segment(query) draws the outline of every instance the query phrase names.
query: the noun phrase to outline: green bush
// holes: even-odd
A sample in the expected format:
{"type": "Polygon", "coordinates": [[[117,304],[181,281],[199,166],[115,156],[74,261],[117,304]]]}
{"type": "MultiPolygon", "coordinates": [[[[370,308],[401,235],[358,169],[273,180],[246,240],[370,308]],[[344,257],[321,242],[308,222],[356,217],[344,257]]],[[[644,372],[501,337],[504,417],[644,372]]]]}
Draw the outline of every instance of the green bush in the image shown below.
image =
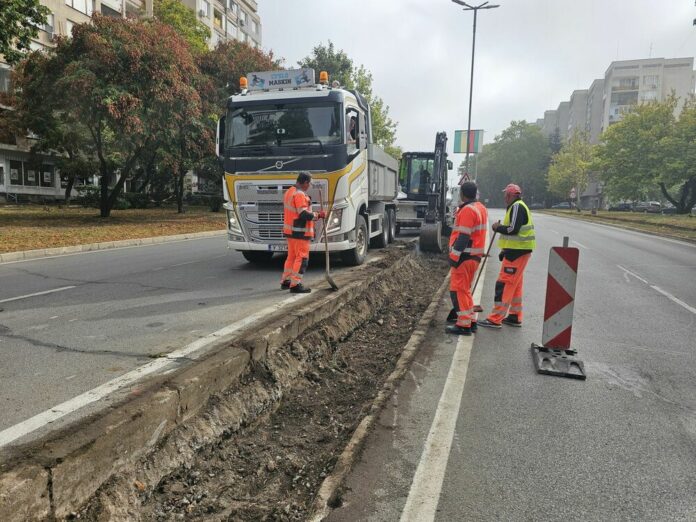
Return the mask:
{"type": "Polygon", "coordinates": [[[131,208],[140,209],[144,209],[148,208],[150,203],[149,196],[143,193],[126,193],[123,198],[127,201],[131,208]]]}

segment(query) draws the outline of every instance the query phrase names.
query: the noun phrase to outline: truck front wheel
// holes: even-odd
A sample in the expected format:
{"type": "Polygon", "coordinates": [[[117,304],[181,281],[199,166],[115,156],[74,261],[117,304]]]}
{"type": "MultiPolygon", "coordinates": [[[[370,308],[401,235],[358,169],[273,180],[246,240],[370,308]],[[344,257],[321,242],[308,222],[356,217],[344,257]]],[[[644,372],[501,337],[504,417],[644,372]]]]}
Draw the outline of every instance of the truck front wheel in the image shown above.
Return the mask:
{"type": "Polygon", "coordinates": [[[273,252],[261,251],[242,251],[243,257],[249,262],[253,264],[261,264],[269,262],[273,256],[273,252]]]}
{"type": "Polygon", "coordinates": [[[365,219],[362,215],[358,215],[356,219],[356,225],[355,229],[356,239],[356,246],[352,249],[341,253],[341,257],[344,263],[350,266],[357,266],[363,264],[366,258],[367,254],[369,238],[365,219]]]}

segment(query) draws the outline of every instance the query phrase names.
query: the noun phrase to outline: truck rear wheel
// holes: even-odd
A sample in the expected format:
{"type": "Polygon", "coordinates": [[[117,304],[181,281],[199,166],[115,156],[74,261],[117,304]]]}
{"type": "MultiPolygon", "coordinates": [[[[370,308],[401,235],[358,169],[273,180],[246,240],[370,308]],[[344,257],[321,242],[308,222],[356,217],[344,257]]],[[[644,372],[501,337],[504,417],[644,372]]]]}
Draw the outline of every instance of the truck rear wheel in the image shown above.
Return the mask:
{"type": "Polygon", "coordinates": [[[375,248],[387,248],[389,241],[389,214],[386,210],[382,217],[382,229],[380,234],[371,239],[371,246],[375,248]]]}
{"type": "Polygon", "coordinates": [[[249,262],[253,264],[261,264],[269,262],[273,256],[273,252],[261,251],[242,251],[243,257],[249,262]]]}
{"type": "Polygon", "coordinates": [[[365,219],[362,215],[358,215],[356,219],[356,225],[355,229],[356,239],[356,246],[352,249],[341,253],[341,257],[344,263],[350,266],[357,266],[363,264],[366,258],[367,254],[369,238],[365,219]]]}
{"type": "Polygon", "coordinates": [[[390,244],[395,240],[397,232],[396,218],[394,209],[388,209],[387,214],[389,218],[388,241],[390,244]]]}

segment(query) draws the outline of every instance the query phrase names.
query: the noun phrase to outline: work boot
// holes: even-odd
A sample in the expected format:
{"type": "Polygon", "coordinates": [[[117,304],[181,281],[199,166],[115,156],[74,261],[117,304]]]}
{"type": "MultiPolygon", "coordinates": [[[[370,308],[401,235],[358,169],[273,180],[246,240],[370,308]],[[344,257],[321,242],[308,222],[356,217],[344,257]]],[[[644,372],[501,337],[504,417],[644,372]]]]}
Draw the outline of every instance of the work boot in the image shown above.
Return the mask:
{"type": "Polygon", "coordinates": [[[519,321],[516,315],[509,315],[503,319],[502,323],[507,325],[517,327],[521,327],[522,325],[521,321],[519,321]]]}
{"type": "Polygon", "coordinates": [[[289,289],[291,285],[291,281],[289,280],[286,280],[282,281],[280,286],[281,288],[281,290],[285,290],[289,289]]]}
{"type": "Polygon", "coordinates": [[[447,326],[446,328],[446,332],[452,334],[457,335],[461,335],[470,336],[471,334],[471,328],[469,327],[463,327],[456,325],[452,325],[454,326],[447,326]]]}
{"type": "Polygon", "coordinates": [[[481,327],[500,329],[502,328],[502,325],[488,320],[486,317],[485,319],[478,321],[478,326],[483,326],[481,327]]]}
{"type": "Polygon", "coordinates": [[[301,294],[310,293],[311,289],[307,287],[303,286],[300,282],[300,284],[293,286],[290,287],[290,293],[296,293],[301,294]]]}
{"type": "Polygon", "coordinates": [[[474,322],[471,323],[471,331],[474,333],[476,333],[478,328],[478,323],[474,321],[474,322]]]}
{"type": "Polygon", "coordinates": [[[457,319],[457,313],[455,308],[452,308],[449,313],[446,319],[446,322],[452,324],[456,323],[457,319]]]}

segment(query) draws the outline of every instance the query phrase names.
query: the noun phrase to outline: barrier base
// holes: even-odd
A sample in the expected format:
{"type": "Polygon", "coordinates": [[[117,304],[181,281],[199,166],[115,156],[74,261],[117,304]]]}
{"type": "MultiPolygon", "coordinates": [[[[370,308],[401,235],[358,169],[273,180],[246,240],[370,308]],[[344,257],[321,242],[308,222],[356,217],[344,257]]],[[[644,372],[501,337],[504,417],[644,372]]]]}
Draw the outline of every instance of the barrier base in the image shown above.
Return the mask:
{"type": "Polygon", "coordinates": [[[567,350],[561,349],[549,348],[533,343],[531,345],[532,354],[537,373],[577,379],[582,380],[586,380],[586,375],[583,362],[575,357],[577,352],[571,349],[567,350]]]}

